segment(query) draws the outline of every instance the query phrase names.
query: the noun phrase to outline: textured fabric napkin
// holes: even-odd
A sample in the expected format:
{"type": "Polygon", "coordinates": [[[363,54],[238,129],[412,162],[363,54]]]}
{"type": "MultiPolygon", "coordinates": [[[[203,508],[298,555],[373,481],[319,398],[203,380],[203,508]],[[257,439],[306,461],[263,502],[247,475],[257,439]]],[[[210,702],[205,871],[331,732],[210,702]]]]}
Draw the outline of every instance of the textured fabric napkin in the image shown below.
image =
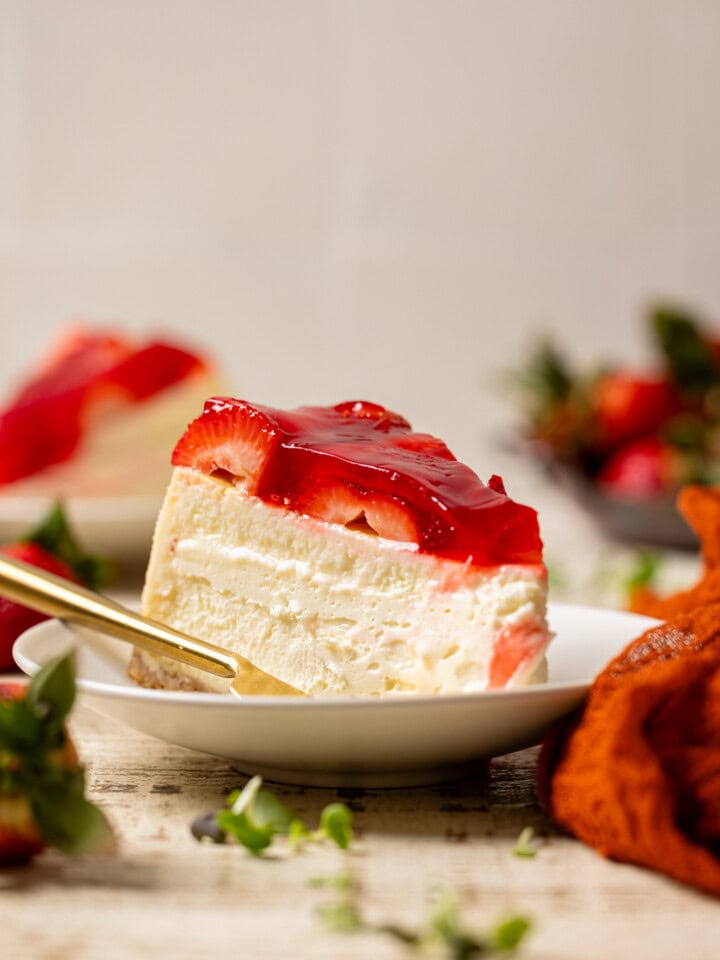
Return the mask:
{"type": "Polygon", "coordinates": [[[646,605],[635,607],[656,615],[664,613],[671,619],[639,636],[595,680],[583,711],[555,726],[544,742],[538,770],[539,794],[553,817],[573,834],[609,858],[645,866],[713,894],[720,895],[720,567],[720,494],[701,488],[690,488],[695,493],[683,492],[682,502],[702,540],[706,571],[697,588],[664,601],[648,595],[646,605]]]}

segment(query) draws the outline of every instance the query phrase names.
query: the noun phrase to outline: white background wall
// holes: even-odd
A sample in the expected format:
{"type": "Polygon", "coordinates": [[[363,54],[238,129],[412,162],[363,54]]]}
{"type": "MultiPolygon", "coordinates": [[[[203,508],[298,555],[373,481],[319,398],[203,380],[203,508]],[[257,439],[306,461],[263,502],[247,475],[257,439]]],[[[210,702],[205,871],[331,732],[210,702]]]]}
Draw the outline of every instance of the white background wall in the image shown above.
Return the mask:
{"type": "Polygon", "coordinates": [[[482,398],[497,395],[498,371],[515,364],[537,329],[555,330],[576,355],[642,359],[645,349],[639,311],[654,295],[672,296],[720,319],[720,4],[714,0],[491,0],[432,2],[398,0],[0,0],[0,386],[5,391],[46,337],[70,316],[125,320],[132,329],[168,329],[205,343],[220,357],[239,394],[266,402],[291,405],[361,396],[393,405],[421,427],[443,435],[484,474],[494,470],[488,441],[501,406],[489,411],[482,398]]]}

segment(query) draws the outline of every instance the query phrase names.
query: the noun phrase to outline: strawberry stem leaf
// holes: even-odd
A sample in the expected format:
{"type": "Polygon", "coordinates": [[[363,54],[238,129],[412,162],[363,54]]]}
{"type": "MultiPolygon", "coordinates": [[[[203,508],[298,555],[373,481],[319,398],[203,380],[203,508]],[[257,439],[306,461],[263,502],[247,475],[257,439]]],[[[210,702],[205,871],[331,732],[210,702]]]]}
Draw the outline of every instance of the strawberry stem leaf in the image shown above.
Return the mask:
{"type": "Polygon", "coordinates": [[[81,771],[63,771],[56,783],[46,783],[39,788],[30,792],[29,798],[33,815],[45,841],[65,853],[76,855],[91,850],[98,852],[110,850],[113,846],[112,831],[102,811],[84,797],[84,778],[81,771]]]}
{"type": "Polygon", "coordinates": [[[108,852],[115,846],[112,830],[102,811],[84,797],[85,783],[83,770],[77,764],[72,747],[68,742],[64,723],[75,701],[75,672],[72,654],[64,654],[50,660],[33,676],[25,697],[0,699],[0,794],[20,795],[26,798],[40,833],[47,844],[72,854],[88,851],[108,852]]]}
{"type": "Polygon", "coordinates": [[[548,341],[540,343],[535,349],[521,378],[528,390],[532,392],[539,405],[547,405],[551,406],[568,398],[572,391],[574,384],[574,378],[565,360],[552,343],[548,341]]]}
{"type": "Polygon", "coordinates": [[[45,516],[25,539],[37,545],[69,566],[75,573],[81,582],[92,589],[98,589],[108,584],[112,579],[112,567],[108,560],[99,556],[85,553],[78,543],[68,523],[63,504],[57,501],[45,516]]]}
{"type": "Polygon", "coordinates": [[[64,654],[52,659],[42,666],[32,678],[27,695],[27,703],[44,718],[47,725],[51,725],[57,729],[61,728],[74,703],[75,695],[75,670],[72,655],[64,654]]]}
{"type": "Polygon", "coordinates": [[[720,372],[714,355],[709,345],[703,338],[695,322],[687,315],[673,308],[661,307],[654,310],[651,316],[651,320],[655,336],[664,355],[670,377],[680,391],[698,396],[719,382],[720,372]]]}

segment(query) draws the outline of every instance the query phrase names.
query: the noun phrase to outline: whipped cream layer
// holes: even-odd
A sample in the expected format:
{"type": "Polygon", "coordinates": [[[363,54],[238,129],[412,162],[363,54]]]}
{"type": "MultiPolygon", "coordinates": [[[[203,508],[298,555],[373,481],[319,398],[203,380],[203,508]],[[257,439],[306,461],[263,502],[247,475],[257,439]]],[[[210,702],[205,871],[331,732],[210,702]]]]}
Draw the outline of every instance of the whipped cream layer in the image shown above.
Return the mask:
{"type": "MultiPolygon", "coordinates": [[[[230,482],[179,466],[174,473],[158,522],[143,595],[144,614],[247,657],[264,670],[312,695],[340,694],[383,695],[396,693],[439,694],[485,689],[495,674],[494,685],[514,685],[545,679],[544,648],[549,640],[545,620],[546,579],[543,566],[514,564],[483,568],[416,552],[414,545],[393,543],[366,531],[331,524],[264,503],[230,482]],[[505,677],[500,656],[513,670],[505,677]]],[[[228,682],[170,660],[135,651],[130,674],[144,684],[223,691],[228,682]]]]}

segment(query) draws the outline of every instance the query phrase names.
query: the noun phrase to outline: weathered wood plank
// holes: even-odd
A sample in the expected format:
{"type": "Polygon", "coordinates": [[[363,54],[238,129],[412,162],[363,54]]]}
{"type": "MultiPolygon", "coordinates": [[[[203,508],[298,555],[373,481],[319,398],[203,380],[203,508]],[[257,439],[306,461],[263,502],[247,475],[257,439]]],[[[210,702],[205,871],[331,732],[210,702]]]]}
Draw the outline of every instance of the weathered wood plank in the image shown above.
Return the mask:
{"type": "Polygon", "coordinates": [[[381,936],[331,934],[318,923],[316,907],[333,896],[308,884],[311,878],[350,869],[359,882],[361,903],[370,918],[416,926],[426,914],[429,891],[440,882],[457,889],[468,924],[479,929],[507,911],[532,915],[535,927],[523,955],[533,960],[599,960],[646,957],[663,960],[716,958],[720,936],[720,907],[716,902],[644,871],[610,863],[557,830],[537,804],[534,788],[535,750],[495,760],[488,770],[458,782],[427,788],[391,790],[327,790],[277,786],[279,795],[313,823],[326,803],[338,796],[354,809],[359,839],[351,856],[325,846],[290,857],[280,853],[254,859],[239,848],[197,844],[188,831],[193,816],[220,804],[227,791],[245,781],[223,761],[173,747],[118,726],[80,706],[72,726],[87,767],[91,792],[110,814],[122,842],[116,857],[71,860],[50,852],[24,869],[0,872],[0,910],[4,956],[18,960],[109,960],[150,955],[177,958],[226,955],[231,949],[252,958],[399,958],[407,955],[405,948],[381,936]],[[537,831],[538,854],[534,859],[518,859],[512,852],[521,829],[528,824],[537,831]]]}

